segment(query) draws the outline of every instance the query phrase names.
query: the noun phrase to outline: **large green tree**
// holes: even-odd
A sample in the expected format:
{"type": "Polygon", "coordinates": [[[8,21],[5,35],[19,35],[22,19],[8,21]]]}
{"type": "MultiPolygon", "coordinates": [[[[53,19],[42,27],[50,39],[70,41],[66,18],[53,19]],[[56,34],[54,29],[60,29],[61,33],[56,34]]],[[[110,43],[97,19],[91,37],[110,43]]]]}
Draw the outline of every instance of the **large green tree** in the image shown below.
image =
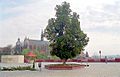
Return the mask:
{"type": "Polygon", "coordinates": [[[60,5],[56,5],[55,10],[56,10],[56,14],[55,16],[57,17],[49,19],[48,24],[45,30],[45,34],[46,38],[50,41],[51,52],[50,50],[51,55],[55,55],[61,59],[65,61],[62,63],[66,64],[64,63],[69,59],[76,57],[83,49],[84,51],[84,47],[88,44],[89,39],[86,34],[82,31],[80,27],[79,16],[76,12],[72,12],[72,10],[70,8],[70,4],[66,2],[64,2],[60,5]]]}

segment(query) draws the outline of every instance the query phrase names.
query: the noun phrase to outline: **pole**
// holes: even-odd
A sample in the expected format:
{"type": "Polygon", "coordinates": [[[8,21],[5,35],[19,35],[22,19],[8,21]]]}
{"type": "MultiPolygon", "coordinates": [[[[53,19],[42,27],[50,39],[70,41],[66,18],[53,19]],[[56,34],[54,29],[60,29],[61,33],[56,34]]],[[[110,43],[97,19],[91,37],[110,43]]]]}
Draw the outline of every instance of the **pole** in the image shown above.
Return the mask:
{"type": "Polygon", "coordinates": [[[85,66],[89,66],[88,63],[88,58],[89,56],[87,51],[86,54],[86,60],[87,64],[86,62],[87,65],[85,66]]]}
{"type": "Polygon", "coordinates": [[[101,60],[101,51],[99,51],[100,57],[100,62],[101,60]]]}

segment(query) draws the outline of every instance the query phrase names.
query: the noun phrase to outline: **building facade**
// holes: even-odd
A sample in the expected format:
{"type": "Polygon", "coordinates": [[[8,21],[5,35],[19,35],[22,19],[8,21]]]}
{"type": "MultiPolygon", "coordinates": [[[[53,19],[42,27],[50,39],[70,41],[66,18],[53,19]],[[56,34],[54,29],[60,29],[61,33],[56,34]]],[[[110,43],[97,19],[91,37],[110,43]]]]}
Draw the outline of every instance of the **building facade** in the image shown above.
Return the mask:
{"type": "Polygon", "coordinates": [[[47,55],[50,55],[49,48],[49,42],[48,41],[44,41],[44,34],[42,30],[41,35],[41,39],[40,40],[30,39],[26,37],[25,38],[23,44],[23,49],[27,49],[26,48],[31,50],[32,51],[36,51],[36,50],[41,53],[43,53],[47,55]]]}
{"type": "Polygon", "coordinates": [[[44,53],[48,55],[49,55],[49,42],[47,41],[41,40],[37,40],[26,38],[25,37],[23,44],[24,44],[23,49],[27,49],[25,48],[32,50],[30,51],[35,51],[36,50],[40,52],[40,53],[44,53]]]}

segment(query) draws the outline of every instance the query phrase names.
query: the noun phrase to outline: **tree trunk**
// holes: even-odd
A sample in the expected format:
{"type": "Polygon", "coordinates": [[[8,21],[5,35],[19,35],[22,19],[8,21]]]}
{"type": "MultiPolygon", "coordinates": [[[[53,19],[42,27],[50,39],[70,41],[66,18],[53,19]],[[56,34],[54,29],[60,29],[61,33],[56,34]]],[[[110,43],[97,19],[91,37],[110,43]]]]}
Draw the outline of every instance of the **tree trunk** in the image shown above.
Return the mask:
{"type": "Polygon", "coordinates": [[[63,65],[65,65],[67,61],[67,59],[64,59],[63,61],[63,65]]]}

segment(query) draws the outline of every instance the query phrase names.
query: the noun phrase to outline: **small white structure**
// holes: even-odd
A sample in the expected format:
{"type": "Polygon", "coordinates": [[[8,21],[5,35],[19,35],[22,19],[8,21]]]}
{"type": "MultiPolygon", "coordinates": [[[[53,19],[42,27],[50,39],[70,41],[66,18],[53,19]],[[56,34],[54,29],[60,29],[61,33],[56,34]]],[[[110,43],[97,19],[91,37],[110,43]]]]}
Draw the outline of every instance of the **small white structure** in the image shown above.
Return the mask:
{"type": "Polygon", "coordinates": [[[24,55],[2,55],[1,58],[1,62],[4,63],[24,63],[24,55]]]}

